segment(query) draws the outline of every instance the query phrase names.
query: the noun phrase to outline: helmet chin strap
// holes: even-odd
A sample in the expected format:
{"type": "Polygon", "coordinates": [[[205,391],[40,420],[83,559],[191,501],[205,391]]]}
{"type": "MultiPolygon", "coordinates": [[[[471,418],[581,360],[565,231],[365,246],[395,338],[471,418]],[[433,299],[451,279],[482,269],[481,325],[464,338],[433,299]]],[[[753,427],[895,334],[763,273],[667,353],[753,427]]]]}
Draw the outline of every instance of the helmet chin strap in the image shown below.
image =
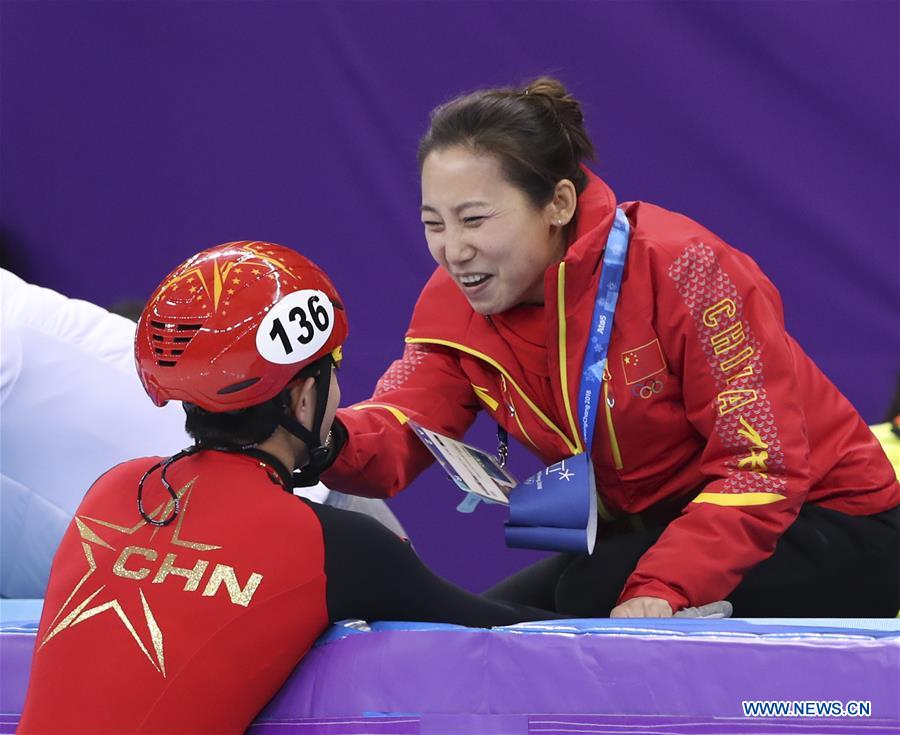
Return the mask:
{"type": "Polygon", "coordinates": [[[303,467],[304,473],[307,477],[314,477],[316,481],[326,465],[329,453],[328,443],[321,440],[321,431],[325,416],[330,390],[332,367],[332,361],[330,355],[320,361],[321,365],[319,372],[315,377],[316,385],[316,400],[312,430],[308,429],[297,420],[291,411],[289,393],[287,389],[282,393],[282,399],[284,403],[284,412],[279,418],[279,424],[305,444],[308,452],[308,464],[303,467]]]}

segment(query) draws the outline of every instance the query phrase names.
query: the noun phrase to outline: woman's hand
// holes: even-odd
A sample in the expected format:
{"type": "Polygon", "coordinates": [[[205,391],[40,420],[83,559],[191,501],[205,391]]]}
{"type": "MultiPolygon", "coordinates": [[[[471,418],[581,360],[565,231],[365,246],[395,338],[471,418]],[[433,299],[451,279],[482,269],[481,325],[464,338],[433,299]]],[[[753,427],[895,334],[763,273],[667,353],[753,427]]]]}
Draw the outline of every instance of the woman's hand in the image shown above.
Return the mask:
{"type": "Polygon", "coordinates": [[[640,596],[632,598],[613,608],[610,614],[610,618],[619,617],[651,617],[660,618],[671,617],[673,614],[672,608],[668,602],[660,598],[645,596],[640,596]]]}

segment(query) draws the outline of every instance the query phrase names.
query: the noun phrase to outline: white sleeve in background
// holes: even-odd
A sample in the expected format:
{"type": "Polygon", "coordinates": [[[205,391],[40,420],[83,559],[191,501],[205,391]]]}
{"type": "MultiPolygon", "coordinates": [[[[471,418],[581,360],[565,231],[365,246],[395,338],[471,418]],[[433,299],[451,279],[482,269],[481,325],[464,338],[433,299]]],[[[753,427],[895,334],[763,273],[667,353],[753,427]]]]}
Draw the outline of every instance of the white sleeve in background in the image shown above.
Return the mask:
{"type": "Polygon", "coordinates": [[[293,494],[303,497],[317,503],[324,503],[328,497],[330,492],[329,488],[320,482],[313,486],[300,488],[294,488],[293,494]]]}
{"type": "Polygon", "coordinates": [[[157,409],[146,395],[138,379],[133,358],[135,323],[88,302],[67,298],[51,290],[30,285],[10,273],[0,270],[0,389],[0,473],[35,492],[71,516],[85,491],[101,473],[124,460],[151,455],[170,455],[192,443],[184,431],[184,413],[178,403],[157,409]],[[6,345],[17,345],[7,355],[6,345]]]}
{"type": "Polygon", "coordinates": [[[147,397],[137,377],[133,357],[134,323],[88,302],[67,298],[49,289],[33,286],[0,268],[0,474],[0,533],[3,561],[0,571],[0,596],[35,597],[42,596],[51,559],[62,532],[87,489],[102,472],[123,461],[142,456],[172,454],[191,443],[183,428],[185,414],[178,403],[157,409],[147,397]]]}
{"type": "Polygon", "coordinates": [[[55,551],[70,521],[71,516],[26,487],[0,474],[0,557],[0,597],[30,598],[43,597],[55,551]]]}

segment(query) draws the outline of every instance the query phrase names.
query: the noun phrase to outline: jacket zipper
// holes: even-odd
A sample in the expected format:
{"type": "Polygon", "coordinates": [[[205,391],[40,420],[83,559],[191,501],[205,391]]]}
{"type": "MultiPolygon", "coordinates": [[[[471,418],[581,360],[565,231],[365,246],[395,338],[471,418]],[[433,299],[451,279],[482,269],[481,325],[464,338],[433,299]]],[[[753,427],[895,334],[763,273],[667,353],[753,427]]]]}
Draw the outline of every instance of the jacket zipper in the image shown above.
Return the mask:
{"type": "Polygon", "coordinates": [[[577,454],[585,451],[579,431],[576,425],[568,393],[567,342],[567,327],[565,315],[565,260],[559,263],[557,274],[557,312],[558,334],[558,361],[560,373],[560,379],[562,398],[572,437],[573,436],[577,454]]]}
{"type": "Polygon", "coordinates": [[[603,386],[603,395],[607,426],[614,464],[616,470],[623,470],[623,465],[612,416],[612,409],[615,404],[615,398],[609,395],[609,383],[608,379],[604,379],[603,386]]]}

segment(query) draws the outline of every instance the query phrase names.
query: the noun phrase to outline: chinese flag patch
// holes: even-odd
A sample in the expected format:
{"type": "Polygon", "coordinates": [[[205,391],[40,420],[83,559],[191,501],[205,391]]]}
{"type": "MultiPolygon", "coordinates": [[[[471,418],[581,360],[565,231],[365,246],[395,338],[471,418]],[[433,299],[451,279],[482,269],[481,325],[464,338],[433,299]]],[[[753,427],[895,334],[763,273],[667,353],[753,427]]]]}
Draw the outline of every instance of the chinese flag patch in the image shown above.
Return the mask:
{"type": "Polygon", "coordinates": [[[621,353],[621,358],[627,386],[640,382],[665,370],[667,366],[658,338],[641,346],[621,353]]]}

